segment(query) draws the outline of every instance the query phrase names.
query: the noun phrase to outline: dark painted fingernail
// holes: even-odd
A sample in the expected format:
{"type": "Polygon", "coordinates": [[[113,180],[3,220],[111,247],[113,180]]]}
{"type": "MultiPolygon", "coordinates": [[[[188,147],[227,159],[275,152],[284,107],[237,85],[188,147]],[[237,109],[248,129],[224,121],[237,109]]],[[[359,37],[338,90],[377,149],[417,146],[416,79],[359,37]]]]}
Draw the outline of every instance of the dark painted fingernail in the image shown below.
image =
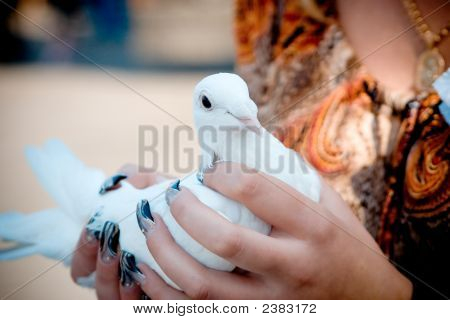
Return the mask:
{"type": "Polygon", "coordinates": [[[180,191],[180,180],[178,179],[177,181],[168,188],[167,189],[165,195],[165,199],[167,204],[170,205],[173,201],[180,191]]]}
{"type": "Polygon", "coordinates": [[[126,251],[122,251],[120,261],[120,281],[122,286],[128,287],[132,286],[134,282],[139,284],[143,282],[145,278],[144,274],[138,269],[134,255],[126,251]]]}
{"type": "Polygon", "coordinates": [[[127,175],[120,173],[117,174],[112,176],[105,180],[102,185],[98,193],[102,195],[109,191],[115,189],[121,180],[123,180],[127,178],[127,175]]]}
{"type": "Polygon", "coordinates": [[[95,213],[90,219],[87,224],[86,227],[86,240],[89,242],[96,240],[99,240],[100,236],[100,234],[103,228],[103,224],[104,224],[101,218],[100,218],[103,212],[101,207],[95,213]]]}
{"type": "Polygon", "coordinates": [[[108,221],[104,225],[100,237],[100,255],[103,262],[108,263],[115,257],[117,256],[119,242],[120,230],[118,224],[108,221]]]}
{"type": "Polygon", "coordinates": [[[136,213],[138,224],[142,232],[146,235],[154,229],[155,224],[153,216],[152,217],[150,206],[148,200],[144,199],[137,204],[136,213]]]}

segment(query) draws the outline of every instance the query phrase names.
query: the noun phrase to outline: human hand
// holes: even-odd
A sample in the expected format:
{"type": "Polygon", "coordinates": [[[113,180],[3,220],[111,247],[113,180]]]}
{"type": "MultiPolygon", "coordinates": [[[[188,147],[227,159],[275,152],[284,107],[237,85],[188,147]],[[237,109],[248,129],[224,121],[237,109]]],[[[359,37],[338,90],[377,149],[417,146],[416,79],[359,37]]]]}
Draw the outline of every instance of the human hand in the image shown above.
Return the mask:
{"type": "Polygon", "coordinates": [[[140,284],[143,291],[153,299],[189,298],[200,299],[375,299],[411,298],[412,285],[385,257],[375,242],[337,193],[324,183],[320,203],[315,203],[277,179],[249,169],[244,170],[241,164],[222,162],[204,174],[204,184],[230,198],[242,203],[256,215],[273,226],[270,235],[266,236],[231,223],[200,202],[187,188],[182,188],[171,202],[171,212],[179,224],[197,241],[211,251],[235,264],[240,272],[227,273],[209,269],[200,264],[176,244],[161,218],[155,212],[155,225],[146,234],[148,248],[164,272],[182,289],[182,293],[166,285],[148,266],[140,264],[139,268],[146,277],[140,284]]]}
{"type": "MultiPolygon", "coordinates": [[[[87,277],[96,271],[95,287],[97,295],[99,299],[139,299],[142,294],[141,289],[129,278],[123,276],[119,282],[119,261],[121,258],[126,259],[134,259],[120,251],[118,240],[120,231],[117,224],[110,221],[106,222],[98,239],[89,234],[84,229],[81,235],[72,261],[71,272],[72,279],[78,283],[80,278],[87,277]]],[[[136,188],[144,188],[170,178],[154,172],[146,172],[139,169],[136,165],[126,164],[119,169],[119,172],[127,176],[126,181],[136,188]]],[[[112,190],[120,187],[119,183],[110,189],[112,190]]]]}

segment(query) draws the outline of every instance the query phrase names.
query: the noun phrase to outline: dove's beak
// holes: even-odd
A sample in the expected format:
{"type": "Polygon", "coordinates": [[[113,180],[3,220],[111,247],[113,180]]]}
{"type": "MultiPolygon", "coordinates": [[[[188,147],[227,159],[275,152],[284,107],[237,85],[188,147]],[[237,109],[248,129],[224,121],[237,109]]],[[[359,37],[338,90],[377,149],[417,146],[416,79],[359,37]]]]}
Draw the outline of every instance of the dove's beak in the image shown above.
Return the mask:
{"type": "Polygon", "coordinates": [[[245,127],[249,130],[254,132],[258,135],[262,134],[261,133],[261,129],[262,127],[259,121],[256,117],[253,117],[249,118],[237,118],[240,122],[244,124],[245,127]]]}

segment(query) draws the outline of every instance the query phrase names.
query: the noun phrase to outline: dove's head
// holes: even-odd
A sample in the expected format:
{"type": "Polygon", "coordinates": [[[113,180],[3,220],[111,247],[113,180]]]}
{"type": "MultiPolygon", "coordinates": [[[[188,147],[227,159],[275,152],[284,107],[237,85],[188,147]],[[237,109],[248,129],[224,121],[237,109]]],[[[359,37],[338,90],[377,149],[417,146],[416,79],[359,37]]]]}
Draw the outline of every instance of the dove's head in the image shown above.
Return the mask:
{"type": "Polygon", "coordinates": [[[240,130],[250,130],[254,132],[259,133],[261,126],[258,120],[257,115],[258,110],[256,105],[249,96],[248,87],[244,80],[237,75],[229,73],[218,73],[207,77],[200,81],[197,85],[194,92],[194,116],[197,129],[204,128],[210,128],[218,130],[225,130],[228,128],[232,128],[240,130]]]}

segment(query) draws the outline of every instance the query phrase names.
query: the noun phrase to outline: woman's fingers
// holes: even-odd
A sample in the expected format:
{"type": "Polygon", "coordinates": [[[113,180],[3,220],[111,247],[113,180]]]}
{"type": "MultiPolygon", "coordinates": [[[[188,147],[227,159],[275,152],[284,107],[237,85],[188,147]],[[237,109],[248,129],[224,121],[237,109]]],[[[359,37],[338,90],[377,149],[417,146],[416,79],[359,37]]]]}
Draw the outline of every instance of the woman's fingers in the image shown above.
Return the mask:
{"type": "Polygon", "coordinates": [[[169,278],[170,278],[182,289],[189,298],[196,299],[209,299],[213,298],[230,299],[248,298],[253,297],[257,288],[255,279],[224,272],[209,269],[203,266],[177,245],[163,221],[157,214],[154,215],[155,225],[146,234],[148,247],[156,261],[169,278]]]}
{"type": "Polygon", "coordinates": [[[139,285],[143,282],[144,276],[137,266],[135,256],[127,251],[122,251],[120,257],[120,294],[122,299],[142,299],[142,291],[139,285]]]}
{"type": "Polygon", "coordinates": [[[142,290],[146,295],[152,299],[159,300],[181,300],[188,299],[187,295],[184,293],[171,287],[152,270],[151,268],[144,264],[137,265],[145,277],[144,281],[140,284],[142,290]]]}
{"type": "Polygon", "coordinates": [[[319,204],[311,200],[280,180],[248,168],[244,168],[242,164],[229,162],[222,162],[216,164],[212,169],[205,172],[203,178],[204,184],[222,194],[243,204],[259,217],[270,224],[288,232],[293,235],[304,237],[310,232],[321,226],[324,219],[329,220],[331,215],[319,204]]]}
{"type": "Polygon", "coordinates": [[[139,167],[133,164],[124,164],[118,171],[128,176],[127,181],[137,189],[142,189],[155,184],[159,183],[168,179],[174,178],[160,173],[139,167]]]}
{"type": "Polygon", "coordinates": [[[193,238],[209,250],[243,269],[261,274],[274,274],[280,265],[290,257],[284,257],[285,249],[281,239],[273,238],[259,233],[232,223],[204,204],[191,192],[186,188],[182,188],[171,201],[171,212],[173,216],[185,231],[193,238]]]}
{"type": "Polygon", "coordinates": [[[117,224],[110,221],[107,221],[104,225],[100,237],[100,244],[96,267],[96,291],[99,299],[119,299],[120,297],[118,273],[119,275],[119,259],[118,250],[120,230],[117,224]]]}
{"type": "Polygon", "coordinates": [[[142,291],[139,285],[133,282],[130,286],[125,286],[121,285],[119,286],[120,298],[122,300],[140,300],[142,296],[142,291]]]}
{"type": "Polygon", "coordinates": [[[338,217],[347,223],[354,223],[358,222],[358,218],[356,216],[351,210],[347,204],[337,192],[321,178],[321,204],[326,208],[327,208],[330,213],[338,217]]]}
{"type": "Polygon", "coordinates": [[[96,264],[98,248],[99,243],[97,239],[90,234],[89,234],[85,228],[82,232],[73,257],[71,268],[71,276],[75,283],[79,283],[81,279],[90,276],[94,272],[96,268],[96,264]]]}

